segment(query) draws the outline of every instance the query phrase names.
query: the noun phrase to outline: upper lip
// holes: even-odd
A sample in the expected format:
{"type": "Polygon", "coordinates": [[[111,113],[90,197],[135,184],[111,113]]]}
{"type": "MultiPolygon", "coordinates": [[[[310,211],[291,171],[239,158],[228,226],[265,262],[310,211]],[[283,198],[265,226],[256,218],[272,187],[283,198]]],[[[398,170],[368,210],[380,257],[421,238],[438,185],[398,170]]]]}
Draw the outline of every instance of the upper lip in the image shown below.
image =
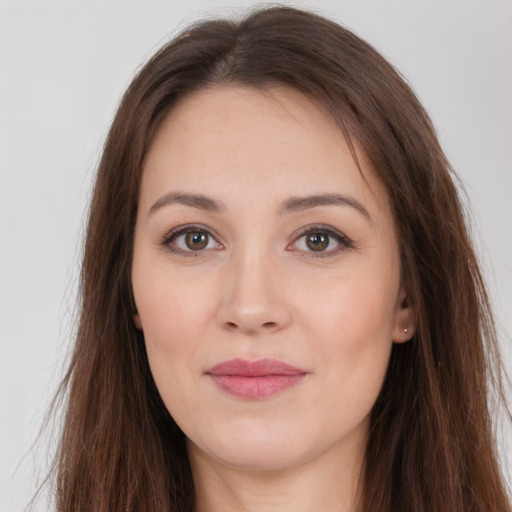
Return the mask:
{"type": "Polygon", "coordinates": [[[251,361],[237,358],[222,362],[209,369],[206,373],[210,375],[219,376],[234,376],[257,377],[275,375],[295,375],[308,373],[306,371],[293,366],[278,360],[272,359],[262,359],[251,361]]]}

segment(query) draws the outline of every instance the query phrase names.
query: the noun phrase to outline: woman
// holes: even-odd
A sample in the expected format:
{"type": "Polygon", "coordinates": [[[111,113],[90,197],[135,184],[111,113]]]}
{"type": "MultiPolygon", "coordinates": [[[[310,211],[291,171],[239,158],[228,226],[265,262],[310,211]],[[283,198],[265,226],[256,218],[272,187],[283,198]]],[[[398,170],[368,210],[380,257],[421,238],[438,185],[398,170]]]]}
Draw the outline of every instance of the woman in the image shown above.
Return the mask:
{"type": "Polygon", "coordinates": [[[449,168],[428,117],[407,85],[381,56],[346,29],[307,12],[281,7],[256,11],[241,22],[211,21],[194,25],[159,51],[138,74],[126,93],[112,125],[98,172],[90,213],[82,274],[82,311],[74,355],[62,389],[68,391],[68,407],[56,469],[58,510],[225,511],[229,510],[442,511],[510,511],[510,506],[497,461],[488,402],[489,385],[499,386],[499,359],[491,313],[449,168]]]}

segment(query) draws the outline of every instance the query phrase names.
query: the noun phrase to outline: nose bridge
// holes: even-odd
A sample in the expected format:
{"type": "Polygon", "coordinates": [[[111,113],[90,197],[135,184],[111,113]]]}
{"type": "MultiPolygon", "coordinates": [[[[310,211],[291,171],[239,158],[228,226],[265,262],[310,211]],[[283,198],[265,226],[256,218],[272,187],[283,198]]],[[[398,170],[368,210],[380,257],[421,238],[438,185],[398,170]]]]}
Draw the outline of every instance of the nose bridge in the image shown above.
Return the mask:
{"type": "Polygon", "coordinates": [[[234,249],[229,262],[226,266],[222,294],[222,302],[219,312],[219,320],[225,328],[233,329],[254,333],[260,330],[271,331],[279,330],[289,322],[290,313],[283,281],[284,277],[277,258],[268,247],[263,247],[249,242],[234,249]]]}

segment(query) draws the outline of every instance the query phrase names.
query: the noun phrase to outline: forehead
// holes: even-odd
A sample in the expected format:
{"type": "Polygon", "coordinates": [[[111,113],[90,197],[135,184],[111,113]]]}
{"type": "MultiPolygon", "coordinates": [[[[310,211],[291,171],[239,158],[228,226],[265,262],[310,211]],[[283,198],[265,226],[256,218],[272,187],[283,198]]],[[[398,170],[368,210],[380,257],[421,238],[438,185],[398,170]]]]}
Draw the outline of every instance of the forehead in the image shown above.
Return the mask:
{"type": "Polygon", "coordinates": [[[233,199],[249,191],[254,195],[260,193],[266,200],[281,199],[285,196],[332,192],[353,193],[389,215],[387,194],[362,153],[358,151],[359,168],[340,129],[319,103],[294,90],[285,87],[262,91],[247,87],[225,87],[208,89],[191,94],[177,104],[163,122],[152,143],[145,162],[141,198],[149,194],[154,197],[171,189],[205,189],[221,196],[231,195],[233,199]]]}

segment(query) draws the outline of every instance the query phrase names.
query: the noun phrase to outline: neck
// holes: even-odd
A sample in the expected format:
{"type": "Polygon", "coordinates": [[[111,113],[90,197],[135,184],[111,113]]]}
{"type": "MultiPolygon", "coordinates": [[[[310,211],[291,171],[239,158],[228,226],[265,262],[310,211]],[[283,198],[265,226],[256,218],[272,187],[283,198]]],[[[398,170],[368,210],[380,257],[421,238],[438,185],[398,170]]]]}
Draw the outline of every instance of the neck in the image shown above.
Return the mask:
{"type": "Polygon", "coordinates": [[[364,451],[359,450],[349,454],[329,453],[324,454],[312,461],[284,469],[261,470],[233,468],[209,457],[189,442],[189,451],[196,493],[197,512],[282,512],[292,510],[296,512],[355,512],[359,495],[358,491],[364,451]]]}

